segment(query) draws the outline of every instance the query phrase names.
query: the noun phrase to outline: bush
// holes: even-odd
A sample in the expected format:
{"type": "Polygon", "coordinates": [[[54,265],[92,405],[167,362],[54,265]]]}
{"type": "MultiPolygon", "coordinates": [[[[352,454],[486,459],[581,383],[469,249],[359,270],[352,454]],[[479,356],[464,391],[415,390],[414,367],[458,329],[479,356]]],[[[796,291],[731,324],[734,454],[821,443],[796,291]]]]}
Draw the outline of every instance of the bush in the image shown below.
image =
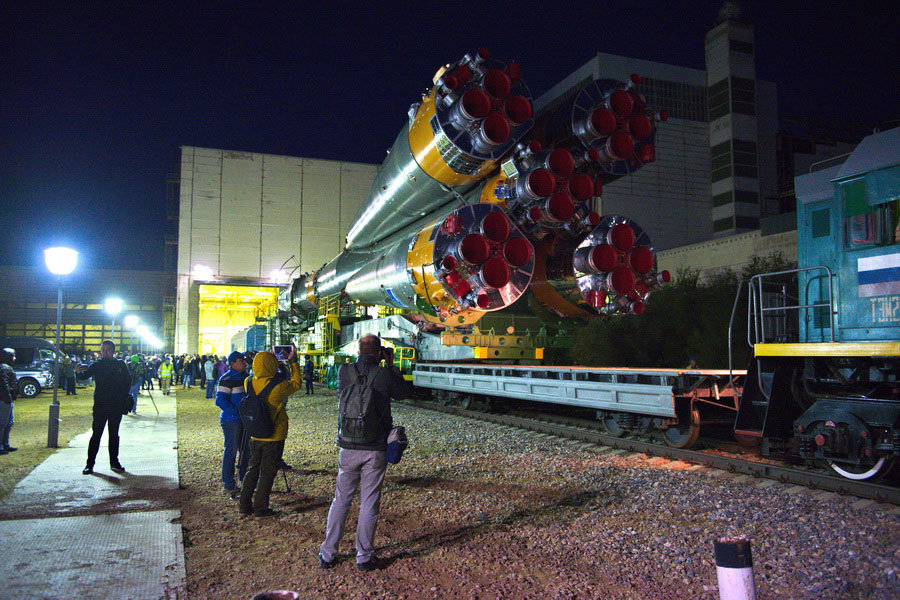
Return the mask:
{"type": "MultiPolygon", "coordinates": [[[[573,363],[587,366],[684,368],[691,357],[695,357],[699,368],[728,369],[728,328],[739,282],[759,273],[778,271],[794,268],[780,252],[766,257],[753,256],[738,278],[734,272],[726,270],[701,281],[697,270],[680,270],[672,282],[651,296],[644,314],[597,319],[580,329],[576,334],[571,356],[573,363]]],[[[749,354],[746,338],[746,289],[737,307],[733,328],[733,367],[741,370],[747,366],[749,354]]]]}

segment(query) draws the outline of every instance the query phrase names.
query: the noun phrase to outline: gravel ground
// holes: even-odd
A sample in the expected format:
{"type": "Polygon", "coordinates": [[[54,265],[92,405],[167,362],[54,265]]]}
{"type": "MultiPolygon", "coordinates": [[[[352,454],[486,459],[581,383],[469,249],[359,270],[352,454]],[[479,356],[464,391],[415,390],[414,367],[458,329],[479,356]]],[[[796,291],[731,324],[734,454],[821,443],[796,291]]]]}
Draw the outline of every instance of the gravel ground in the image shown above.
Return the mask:
{"type": "MultiPolygon", "coordinates": [[[[883,505],[854,506],[856,499],[793,493],[784,485],[738,479],[705,469],[689,470],[688,465],[609,454],[576,443],[394,404],[395,423],[406,425],[411,442],[402,462],[388,468],[376,541],[387,568],[366,574],[355,569],[354,542],[356,503],[351,511],[338,566],[329,572],[319,569],[315,555],[322,540],[337,468],[335,392],[320,390],[315,397],[295,396],[289,403],[290,429],[284,459],[296,468],[288,476],[292,492],[272,494],[272,507],[283,511],[279,518],[259,521],[239,517],[236,504],[220,491],[219,470],[222,443],[217,410],[199,391],[179,392],[179,449],[189,598],[248,598],[265,589],[291,589],[302,597],[387,599],[452,598],[602,598],[617,599],[718,598],[712,541],[719,536],[739,534],[751,538],[759,598],[897,598],[900,593],[900,511],[883,505]]],[[[280,475],[274,490],[286,489],[280,475]]]]}

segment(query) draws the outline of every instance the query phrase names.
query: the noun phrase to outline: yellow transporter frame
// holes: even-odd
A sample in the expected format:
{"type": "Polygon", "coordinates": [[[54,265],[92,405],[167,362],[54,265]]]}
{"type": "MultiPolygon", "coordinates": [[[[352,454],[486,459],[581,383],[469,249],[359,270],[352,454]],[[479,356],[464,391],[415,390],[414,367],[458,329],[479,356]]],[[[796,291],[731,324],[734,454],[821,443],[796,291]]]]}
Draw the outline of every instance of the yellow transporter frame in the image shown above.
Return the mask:
{"type": "Polygon", "coordinates": [[[766,343],[754,345],[754,356],[759,357],[865,357],[900,357],[900,342],[824,342],[822,343],[766,343]]]}

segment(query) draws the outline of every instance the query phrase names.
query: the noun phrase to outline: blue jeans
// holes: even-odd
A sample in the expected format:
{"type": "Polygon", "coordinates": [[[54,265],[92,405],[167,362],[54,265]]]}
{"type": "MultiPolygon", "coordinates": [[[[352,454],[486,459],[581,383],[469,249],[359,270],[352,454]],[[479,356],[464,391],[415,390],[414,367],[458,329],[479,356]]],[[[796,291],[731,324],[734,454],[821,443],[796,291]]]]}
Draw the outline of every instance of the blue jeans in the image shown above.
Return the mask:
{"type": "Polygon", "coordinates": [[[193,375],[188,373],[183,374],[183,379],[182,383],[183,387],[187,387],[188,389],[192,384],[193,386],[193,375]]]}
{"type": "Polygon", "coordinates": [[[212,399],[215,397],[216,387],[216,383],[215,379],[210,378],[207,382],[206,399],[212,399]]]}
{"type": "Polygon", "coordinates": [[[133,399],[133,404],[132,411],[136,412],[138,395],[144,377],[139,377],[136,383],[131,386],[131,390],[130,392],[133,399]]]}
{"type": "Polygon", "coordinates": [[[221,421],[224,438],[224,449],[222,461],[222,479],[223,487],[227,489],[232,489],[237,488],[234,475],[236,455],[239,447],[242,430],[242,425],[240,421],[221,421]]]}

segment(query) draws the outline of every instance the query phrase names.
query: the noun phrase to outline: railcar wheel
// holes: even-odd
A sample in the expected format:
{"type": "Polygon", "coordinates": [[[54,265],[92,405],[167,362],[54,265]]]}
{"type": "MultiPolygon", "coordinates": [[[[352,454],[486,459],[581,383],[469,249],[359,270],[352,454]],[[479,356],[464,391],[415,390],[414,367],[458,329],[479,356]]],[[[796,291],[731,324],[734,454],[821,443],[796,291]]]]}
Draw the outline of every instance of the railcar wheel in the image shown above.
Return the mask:
{"type": "Polygon", "coordinates": [[[829,466],[838,474],[848,479],[860,481],[874,478],[889,472],[894,463],[894,459],[882,456],[872,465],[853,465],[845,463],[839,463],[835,461],[829,461],[829,466]]]}
{"type": "Polygon", "coordinates": [[[734,438],[742,447],[751,448],[755,448],[761,445],[762,438],[760,437],[744,434],[737,433],[733,433],[734,438]]]}
{"type": "Polygon", "coordinates": [[[616,437],[621,437],[627,433],[626,429],[621,427],[616,420],[614,414],[610,413],[606,413],[599,417],[600,423],[604,431],[609,435],[616,437]]]}
{"type": "Polygon", "coordinates": [[[459,400],[459,405],[462,409],[466,410],[470,410],[474,405],[474,400],[472,396],[468,394],[464,394],[459,400]]]}
{"type": "Polygon", "coordinates": [[[700,431],[700,419],[699,410],[693,407],[690,411],[690,417],[687,423],[682,423],[680,419],[678,424],[668,428],[664,431],[664,439],[667,445],[678,448],[689,448],[695,443],[699,437],[700,431]]]}

